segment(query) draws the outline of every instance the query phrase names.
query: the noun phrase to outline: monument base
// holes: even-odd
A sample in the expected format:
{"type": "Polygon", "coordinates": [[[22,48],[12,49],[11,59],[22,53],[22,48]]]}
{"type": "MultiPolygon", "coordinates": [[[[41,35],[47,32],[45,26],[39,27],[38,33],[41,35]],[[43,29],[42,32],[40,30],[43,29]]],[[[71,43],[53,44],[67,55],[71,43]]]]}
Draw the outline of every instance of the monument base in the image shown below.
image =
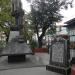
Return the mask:
{"type": "Polygon", "coordinates": [[[26,57],[25,55],[11,55],[9,56],[8,57],[8,62],[10,63],[17,62],[21,62],[25,61],[26,57]]]}
{"type": "Polygon", "coordinates": [[[64,68],[65,67],[60,67],[52,65],[47,65],[46,67],[46,71],[47,70],[59,73],[65,75],[70,75],[71,71],[71,68],[70,67],[64,68]]]}

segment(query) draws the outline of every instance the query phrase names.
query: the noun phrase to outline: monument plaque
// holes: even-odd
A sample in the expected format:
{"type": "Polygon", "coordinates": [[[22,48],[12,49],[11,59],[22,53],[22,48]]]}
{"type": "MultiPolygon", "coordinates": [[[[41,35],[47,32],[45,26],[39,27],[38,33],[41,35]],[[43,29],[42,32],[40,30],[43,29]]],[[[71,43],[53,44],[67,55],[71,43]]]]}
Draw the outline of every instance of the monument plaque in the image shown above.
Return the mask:
{"type": "Polygon", "coordinates": [[[69,63],[70,55],[70,51],[68,47],[69,43],[69,40],[65,40],[65,39],[61,37],[58,37],[53,41],[52,42],[50,54],[50,60],[49,65],[45,68],[48,70],[50,70],[56,72],[61,73],[65,75],[68,75],[70,71],[69,63]]]}
{"type": "Polygon", "coordinates": [[[63,63],[63,59],[65,58],[63,58],[64,52],[64,43],[60,42],[56,42],[56,43],[52,45],[52,61],[55,62],[63,63]]]}

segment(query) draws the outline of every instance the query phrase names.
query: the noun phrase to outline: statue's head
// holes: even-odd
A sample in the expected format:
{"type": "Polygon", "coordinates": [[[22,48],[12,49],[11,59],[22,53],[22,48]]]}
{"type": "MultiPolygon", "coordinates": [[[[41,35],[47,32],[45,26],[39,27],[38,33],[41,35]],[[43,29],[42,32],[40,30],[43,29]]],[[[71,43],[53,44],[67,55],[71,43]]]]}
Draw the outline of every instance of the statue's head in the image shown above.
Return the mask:
{"type": "Polygon", "coordinates": [[[18,10],[22,8],[22,5],[21,0],[11,0],[12,2],[12,11],[18,10]]]}

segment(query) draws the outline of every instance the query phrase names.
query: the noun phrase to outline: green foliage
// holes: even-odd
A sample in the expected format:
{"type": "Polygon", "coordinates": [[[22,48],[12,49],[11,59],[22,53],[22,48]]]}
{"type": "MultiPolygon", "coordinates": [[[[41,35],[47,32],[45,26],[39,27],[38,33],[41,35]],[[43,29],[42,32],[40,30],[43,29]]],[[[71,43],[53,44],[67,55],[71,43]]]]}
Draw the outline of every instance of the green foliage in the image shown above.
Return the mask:
{"type": "Polygon", "coordinates": [[[38,47],[38,45],[36,41],[32,40],[30,43],[30,47],[33,49],[38,47]]]}
{"type": "Polygon", "coordinates": [[[24,38],[27,42],[27,40],[31,41],[32,39],[32,37],[34,33],[32,29],[31,27],[30,29],[30,23],[29,25],[27,21],[25,21],[25,23],[23,27],[23,32],[24,38]]]}
{"type": "Polygon", "coordinates": [[[61,21],[62,16],[59,11],[61,11],[59,10],[63,7],[67,7],[66,6],[65,4],[67,4],[66,1],[68,0],[61,0],[63,1],[59,0],[37,0],[39,1],[35,0],[34,0],[32,4],[32,11],[31,9],[32,19],[33,23],[37,25],[41,25],[39,26],[43,28],[44,26],[48,28],[50,26],[51,26],[52,23],[55,22],[61,21]]]}
{"type": "Polygon", "coordinates": [[[1,50],[6,46],[6,42],[4,41],[0,41],[0,50],[1,50]]]}
{"type": "Polygon", "coordinates": [[[9,35],[10,29],[8,27],[4,27],[5,23],[6,22],[10,22],[14,24],[15,23],[15,19],[11,16],[11,0],[0,0],[0,31],[4,31],[7,37],[9,35]]]}
{"type": "Polygon", "coordinates": [[[14,22],[14,19],[11,15],[11,0],[0,0],[0,26],[4,25],[4,24],[6,21],[11,22],[15,23],[14,22]]]}
{"type": "Polygon", "coordinates": [[[53,27],[52,27],[49,29],[48,30],[46,33],[48,35],[52,35],[56,33],[56,26],[55,26],[53,27]]]}
{"type": "Polygon", "coordinates": [[[32,15],[31,12],[27,14],[25,14],[25,26],[26,24],[28,28],[33,32],[37,29],[35,29],[35,24],[34,26],[32,19],[32,15]]]}
{"type": "Polygon", "coordinates": [[[33,49],[37,47],[37,42],[32,39],[32,37],[34,34],[34,25],[32,25],[31,14],[29,13],[30,14],[25,14],[25,20],[24,18],[25,22],[23,26],[23,33],[25,41],[29,40],[30,47],[33,49]]]}
{"type": "Polygon", "coordinates": [[[0,14],[0,18],[1,22],[3,22],[9,20],[10,20],[10,13],[11,15],[10,11],[11,9],[10,4],[10,0],[0,0],[0,7],[1,9],[0,14]]]}
{"type": "Polygon", "coordinates": [[[2,29],[4,30],[6,37],[8,37],[10,32],[10,28],[6,28],[2,29]]]}
{"type": "MultiPolygon", "coordinates": [[[[50,27],[51,27],[51,31],[53,30],[54,31],[57,29],[53,28],[53,23],[60,21],[61,21],[63,16],[59,13],[60,9],[62,8],[66,8],[68,5],[69,3],[71,6],[72,2],[67,2],[67,0],[32,0],[34,1],[30,0],[32,1],[31,6],[31,15],[32,25],[34,25],[35,29],[35,31],[37,34],[39,41],[38,39],[39,45],[40,47],[42,44],[42,39],[45,34],[46,30],[50,27]],[[41,35],[39,35],[39,28],[43,29],[42,30],[41,32],[43,33],[41,35]]],[[[54,32],[50,32],[52,33],[54,32]]]]}

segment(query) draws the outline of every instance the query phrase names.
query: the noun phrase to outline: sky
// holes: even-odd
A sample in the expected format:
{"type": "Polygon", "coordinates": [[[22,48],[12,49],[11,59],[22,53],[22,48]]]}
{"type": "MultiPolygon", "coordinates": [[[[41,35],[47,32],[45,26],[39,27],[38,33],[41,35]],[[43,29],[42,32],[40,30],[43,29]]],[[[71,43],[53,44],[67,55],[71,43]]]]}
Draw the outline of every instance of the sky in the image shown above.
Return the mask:
{"type": "Polygon", "coordinates": [[[63,22],[65,22],[73,18],[75,18],[75,0],[73,2],[73,8],[70,8],[70,7],[66,10],[64,9],[59,12],[64,16],[62,23],[63,22]]]}
{"type": "MultiPolygon", "coordinates": [[[[59,12],[65,17],[63,18],[61,23],[63,23],[73,18],[75,18],[75,0],[73,2],[73,8],[70,8],[70,6],[67,10],[63,9],[59,12]]],[[[30,4],[25,0],[21,0],[22,2],[23,9],[28,12],[30,12],[30,4]]]]}
{"type": "Polygon", "coordinates": [[[31,8],[30,10],[30,3],[29,3],[25,0],[20,0],[22,1],[22,5],[23,9],[27,12],[30,12],[31,8]]]}

